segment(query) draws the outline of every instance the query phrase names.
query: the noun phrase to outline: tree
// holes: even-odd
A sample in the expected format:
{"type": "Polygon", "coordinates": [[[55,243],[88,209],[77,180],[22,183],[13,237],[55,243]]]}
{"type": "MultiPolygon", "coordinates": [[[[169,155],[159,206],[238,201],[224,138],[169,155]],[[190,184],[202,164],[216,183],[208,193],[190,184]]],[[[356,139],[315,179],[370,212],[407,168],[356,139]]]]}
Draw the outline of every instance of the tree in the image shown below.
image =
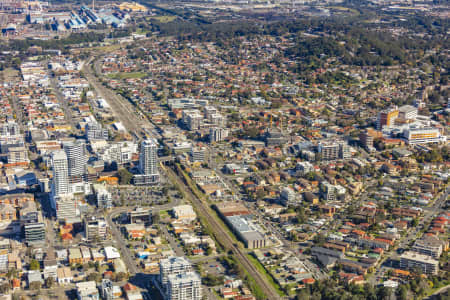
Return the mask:
{"type": "Polygon", "coordinates": [[[207,274],[203,279],[203,283],[208,286],[215,286],[223,284],[224,278],[223,276],[216,276],[212,274],[207,274]]]}
{"type": "Polygon", "coordinates": [[[36,259],[32,259],[30,262],[30,270],[40,270],[40,264],[36,259]]]}
{"type": "Polygon", "coordinates": [[[34,281],[29,284],[29,288],[32,290],[38,290],[40,289],[42,284],[40,284],[42,283],[38,281],[34,281]]]}
{"type": "Polygon", "coordinates": [[[128,277],[126,273],[122,272],[118,273],[116,275],[116,281],[122,281],[126,279],[128,277]]]}
{"type": "Polygon", "coordinates": [[[407,300],[408,298],[408,287],[405,285],[400,285],[396,292],[397,299],[402,300],[407,300]]]}
{"type": "Polygon", "coordinates": [[[10,287],[9,283],[3,283],[5,284],[1,284],[0,287],[0,294],[7,294],[9,292],[10,288],[10,287]]]}
{"type": "Polygon", "coordinates": [[[18,270],[14,268],[10,268],[12,269],[9,269],[6,275],[8,279],[16,278],[18,274],[18,270]]]}
{"type": "Polygon", "coordinates": [[[44,162],[40,162],[38,166],[40,171],[45,171],[47,170],[47,166],[44,162]]]}
{"type": "Polygon", "coordinates": [[[205,252],[207,256],[211,255],[213,251],[213,249],[209,246],[208,245],[205,252]]]}
{"type": "Polygon", "coordinates": [[[123,168],[118,171],[119,183],[122,184],[130,184],[133,176],[133,174],[129,172],[129,171],[124,168],[123,168]]]}
{"type": "Polygon", "coordinates": [[[161,191],[163,192],[161,193],[165,196],[169,195],[168,194],[169,188],[166,186],[164,186],[161,191]]]}
{"type": "Polygon", "coordinates": [[[45,280],[45,284],[47,288],[52,288],[55,282],[53,277],[49,276],[51,277],[49,277],[45,280]]]}
{"type": "Polygon", "coordinates": [[[89,281],[93,281],[100,282],[102,278],[101,274],[100,274],[96,272],[94,272],[90,273],[87,277],[88,282],[89,281]]]}
{"type": "Polygon", "coordinates": [[[304,288],[300,290],[296,296],[295,300],[307,300],[311,299],[311,297],[310,292],[308,288],[304,288]]]}

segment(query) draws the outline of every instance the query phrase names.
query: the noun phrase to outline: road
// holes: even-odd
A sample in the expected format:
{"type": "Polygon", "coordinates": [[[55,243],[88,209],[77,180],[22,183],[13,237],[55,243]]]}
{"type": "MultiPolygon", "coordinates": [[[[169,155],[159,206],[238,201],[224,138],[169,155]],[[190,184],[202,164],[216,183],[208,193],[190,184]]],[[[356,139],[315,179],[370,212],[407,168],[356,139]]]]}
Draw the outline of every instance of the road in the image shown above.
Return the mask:
{"type": "MultiPolygon", "coordinates": [[[[135,258],[128,247],[127,248],[127,243],[119,229],[117,225],[113,220],[116,216],[122,213],[129,211],[132,207],[116,207],[110,211],[107,215],[107,221],[110,228],[113,239],[117,242],[116,246],[118,246],[123,259],[131,275],[135,275],[139,272],[139,268],[136,263],[135,258]]],[[[179,204],[180,200],[176,197],[175,200],[169,203],[163,205],[157,206],[152,206],[152,212],[158,212],[162,210],[170,209],[179,204]]]]}
{"type": "MultiPolygon", "coordinates": [[[[237,259],[251,276],[255,279],[256,283],[263,291],[270,300],[281,299],[275,290],[259,272],[256,268],[241,250],[235,246],[233,240],[219,222],[215,218],[210,208],[197,198],[193,194],[173,171],[169,169],[168,172],[171,172],[175,180],[174,184],[176,184],[183,189],[193,205],[197,208],[198,212],[204,216],[214,231],[216,238],[220,240],[227,248],[231,250],[237,259]]],[[[126,128],[140,137],[142,137],[141,132],[143,128],[155,128],[147,119],[141,118],[134,107],[125,99],[102,85],[94,75],[90,66],[94,58],[90,58],[83,68],[84,75],[100,96],[104,98],[111,107],[114,113],[126,128]]],[[[123,259],[125,263],[130,266],[130,273],[136,273],[137,269],[135,262],[120,233],[111,218],[118,213],[109,213],[107,220],[111,227],[111,231],[118,243],[119,248],[124,256],[128,257],[123,259]]]]}
{"type": "Polygon", "coordinates": [[[119,249],[122,258],[129,271],[130,275],[133,276],[138,273],[138,267],[135,260],[133,255],[130,250],[127,246],[126,241],[122,237],[122,235],[116,225],[113,219],[120,214],[129,210],[129,207],[119,207],[121,208],[116,208],[111,211],[107,216],[107,221],[113,238],[116,242],[116,245],[119,249]]]}
{"type": "Polygon", "coordinates": [[[12,108],[16,115],[16,120],[22,132],[25,132],[24,128],[23,117],[23,110],[20,104],[19,105],[19,100],[17,96],[13,95],[11,101],[12,99],[12,108]]]}
{"type": "Polygon", "coordinates": [[[112,109],[115,116],[129,132],[135,134],[137,137],[142,138],[146,135],[142,134],[143,129],[147,129],[154,134],[155,130],[154,125],[152,124],[139,112],[136,109],[129,101],[103,85],[96,77],[91,67],[94,60],[92,56],[83,66],[83,73],[87,80],[94,88],[99,96],[105,99],[112,109]]]}
{"type": "Polygon", "coordinates": [[[60,90],[58,86],[58,79],[50,74],[49,73],[50,79],[50,83],[53,90],[56,96],[58,101],[63,109],[65,118],[67,122],[71,125],[72,129],[72,130],[76,131],[77,130],[76,123],[73,118],[72,111],[63,95],[60,90]]]}
{"type": "Polygon", "coordinates": [[[281,298],[272,286],[259,272],[246,255],[245,252],[240,249],[235,245],[233,240],[219,222],[214,215],[214,213],[206,203],[196,197],[189,188],[185,185],[174,171],[167,167],[167,171],[171,176],[175,182],[184,192],[186,196],[197,210],[197,212],[203,216],[209,224],[214,233],[215,237],[228,249],[232,251],[236,258],[242,265],[245,269],[254,279],[258,285],[270,300],[275,299],[281,299],[281,298]]]}
{"type": "Polygon", "coordinates": [[[448,286],[445,286],[441,288],[425,299],[432,300],[430,299],[434,299],[434,296],[436,296],[442,293],[444,293],[448,290],[450,289],[450,285],[446,285],[448,286]]]}
{"type": "Polygon", "coordinates": [[[180,245],[168,231],[166,224],[159,224],[161,225],[160,228],[167,241],[168,241],[171,247],[174,251],[177,256],[185,256],[184,251],[180,245]]]}

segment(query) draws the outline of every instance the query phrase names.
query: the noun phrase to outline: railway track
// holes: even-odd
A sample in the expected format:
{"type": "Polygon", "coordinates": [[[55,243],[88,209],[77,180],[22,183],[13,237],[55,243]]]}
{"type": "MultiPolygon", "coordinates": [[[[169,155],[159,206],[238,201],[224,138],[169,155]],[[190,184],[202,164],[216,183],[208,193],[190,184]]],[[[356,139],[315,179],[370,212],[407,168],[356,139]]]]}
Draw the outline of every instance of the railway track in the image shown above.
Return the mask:
{"type": "Polygon", "coordinates": [[[198,212],[204,216],[211,226],[217,238],[219,238],[223,245],[233,253],[246,270],[254,279],[261,288],[269,300],[282,299],[265,278],[263,277],[252,263],[241,250],[235,245],[233,240],[222,226],[213,215],[211,208],[201,200],[197,198],[178,176],[171,168],[167,168],[167,172],[169,172],[177,182],[177,183],[185,192],[192,204],[194,205],[198,212]]]}

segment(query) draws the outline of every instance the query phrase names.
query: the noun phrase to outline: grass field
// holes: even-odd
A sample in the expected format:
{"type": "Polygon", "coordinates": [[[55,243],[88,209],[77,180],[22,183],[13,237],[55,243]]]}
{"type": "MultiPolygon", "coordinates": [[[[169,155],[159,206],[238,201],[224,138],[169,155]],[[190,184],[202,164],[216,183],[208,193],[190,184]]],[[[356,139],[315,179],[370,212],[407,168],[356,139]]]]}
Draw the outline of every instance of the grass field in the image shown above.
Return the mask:
{"type": "Polygon", "coordinates": [[[138,72],[133,72],[129,73],[120,73],[110,74],[106,75],[110,78],[115,79],[129,79],[142,78],[148,75],[146,74],[148,73],[138,72]]]}
{"type": "Polygon", "coordinates": [[[111,44],[113,45],[100,46],[88,48],[84,48],[82,49],[92,51],[107,52],[111,52],[119,49],[124,45],[118,44],[111,44]]]}
{"type": "Polygon", "coordinates": [[[161,23],[168,23],[174,21],[176,18],[176,16],[168,16],[164,15],[162,16],[152,17],[152,19],[160,22],[161,23]]]}
{"type": "Polygon", "coordinates": [[[350,8],[338,6],[332,6],[328,8],[333,9],[334,9],[339,11],[353,13],[351,14],[358,15],[359,15],[359,12],[357,10],[350,8]]]}

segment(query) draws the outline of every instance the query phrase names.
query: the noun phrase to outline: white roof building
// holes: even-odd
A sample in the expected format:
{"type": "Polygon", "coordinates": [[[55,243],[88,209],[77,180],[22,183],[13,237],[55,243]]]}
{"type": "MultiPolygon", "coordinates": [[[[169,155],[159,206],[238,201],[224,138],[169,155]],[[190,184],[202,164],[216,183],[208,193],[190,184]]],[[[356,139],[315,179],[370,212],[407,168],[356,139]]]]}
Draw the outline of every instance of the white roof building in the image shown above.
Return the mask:
{"type": "Polygon", "coordinates": [[[192,206],[188,205],[180,205],[173,208],[173,211],[175,218],[186,223],[188,223],[193,222],[196,218],[197,217],[196,214],[193,209],[192,206]]]}
{"type": "Polygon", "coordinates": [[[108,260],[112,260],[118,258],[120,258],[120,254],[118,250],[116,248],[109,246],[104,248],[105,254],[106,259],[108,260]]]}

